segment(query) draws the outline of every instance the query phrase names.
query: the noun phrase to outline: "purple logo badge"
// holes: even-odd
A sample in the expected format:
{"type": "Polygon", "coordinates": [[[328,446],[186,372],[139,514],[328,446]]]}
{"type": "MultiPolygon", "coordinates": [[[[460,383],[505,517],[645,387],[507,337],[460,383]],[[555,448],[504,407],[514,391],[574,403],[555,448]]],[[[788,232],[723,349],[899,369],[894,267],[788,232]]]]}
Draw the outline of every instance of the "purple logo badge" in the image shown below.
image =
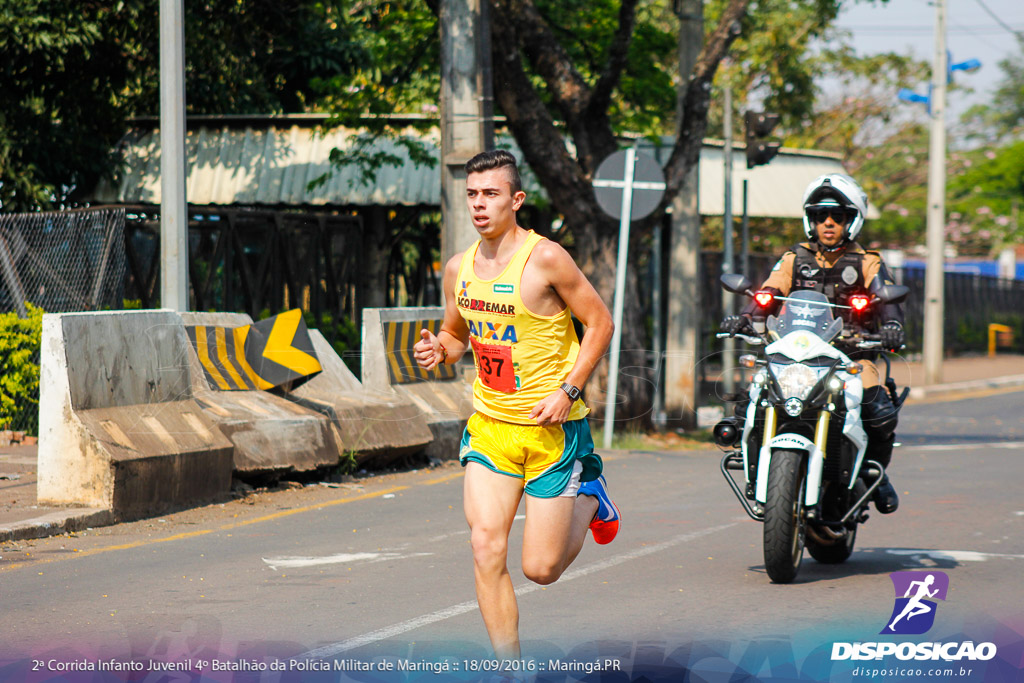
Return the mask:
{"type": "Polygon", "coordinates": [[[892,614],[881,634],[902,634],[906,635],[923,634],[933,626],[937,604],[935,600],[946,600],[949,583],[949,577],[942,571],[903,571],[890,574],[894,586],[895,594],[895,602],[892,614]]]}

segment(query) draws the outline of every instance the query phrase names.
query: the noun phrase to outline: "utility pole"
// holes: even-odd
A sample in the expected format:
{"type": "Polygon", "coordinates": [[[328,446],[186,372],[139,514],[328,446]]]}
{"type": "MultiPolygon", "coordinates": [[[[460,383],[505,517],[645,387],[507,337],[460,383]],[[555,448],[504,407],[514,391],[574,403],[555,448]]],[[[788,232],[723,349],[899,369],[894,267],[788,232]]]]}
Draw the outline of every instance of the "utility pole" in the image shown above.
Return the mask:
{"type": "Polygon", "coordinates": [[[160,79],[161,211],[161,307],[183,312],[188,309],[188,220],[185,161],[185,135],[186,129],[184,73],[184,0],[160,0],[159,11],[160,79]]]}
{"type": "MultiPolygon", "coordinates": [[[[667,268],[669,280],[667,302],[665,360],[664,406],[667,427],[695,428],[699,391],[697,362],[700,357],[701,295],[700,268],[700,216],[698,208],[698,170],[696,165],[685,180],[681,192],[671,199],[670,257],[667,268]]],[[[674,9],[679,19],[679,71],[680,79],[677,108],[677,134],[682,134],[681,125],[686,92],[703,40],[703,0],[675,0],[674,9]]]]}
{"type": "Polygon", "coordinates": [[[442,0],[440,12],[441,52],[441,194],[442,229],[441,239],[442,265],[455,254],[470,247],[477,237],[465,200],[466,180],[464,165],[474,154],[494,148],[490,26],[487,0],[442,0]]]}
{"type": "Polygon", "coordinates": [[[946,146],[945,113],[948,70],[946,43],[946,9],[945,0],[936,0],[935,48],[930,99],[931,107],[930,112],[931,116],[926,243],[928,254],[925,278],[925,294],[923,350],[926,385],[937,384],[942,381],[944,297],[945,222],[946,146]]]}
{"type": "Polygon", "coordinates": [[[749,224],[748,201],[748,179],[743,179],[742,184],[742,203],[741,244],[741,273],[750,278],[749,249],[749,224]]]}
{"type": "MultiPolygon", "coordinates": [[[[734,254],[733,239],[733,217],[732,194],[733,168],[732,102],[731,87],[727,85],[724,87],[723,120],[723,166],[724,174],[722,274],[733,273],[734,254]]],[[[727,395],[735,392],[735,366],[734,359],[735,343],[732,337],[724,339],[722,361],[723,388],[727,395]]],[[[723,315],[732,315],[734,307],[734,295],[730,292],[722,291],[723,315]]]]}

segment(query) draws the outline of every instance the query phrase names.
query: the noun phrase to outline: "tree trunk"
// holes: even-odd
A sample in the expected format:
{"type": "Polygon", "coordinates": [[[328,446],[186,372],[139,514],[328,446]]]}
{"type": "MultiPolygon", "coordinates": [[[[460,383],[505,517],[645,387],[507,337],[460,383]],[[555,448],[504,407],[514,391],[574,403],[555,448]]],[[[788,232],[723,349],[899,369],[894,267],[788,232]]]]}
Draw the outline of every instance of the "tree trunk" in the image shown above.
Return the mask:
{"type": "MultiPolygon", "coordinates": [[[[610,308],[613,303],[618,237],[615,221],[601,212],[593,192],[592,178],[602,160],[619,148],[608,114],[613,92],[618,86],[632,37],[637,0],[622,0],[618,27],[610,46],[605,70],[593,84],[587,82],[574,65],[531,0],[492,0],[492,59],[495,97],[526,161],[547,192],[553,206],[564,218],[574,237],[577,262],[610,308]],[[566,131],[572,138],[575,153],[570,153],[565,142],[566,131]],[[556,124],[553,112],[558,112],[564,122],[564,129],[556,124]],[[533,77],[524,68],[529,61],[533,77]],[[539,89],[534,76],[545,83],[539,89]]],[[[657,221],[672,197],[678,193],[689,172],[698,163],[710,100],[711,82],[718,65],[741,30],[741,21],[749,0],[728,0],[713,31],[708,35],[691,74],[684,74],[684,111],[678,126],[675,146],[664,170],[668,187],[661,207],[645,224],[657,221]]],[[[621,336],[616,423],[650,424],[654,384],[647,359],[648,343],[637,268],[627,268],[621,336]]],[[[609,364],[603,361],[586,389],[597,416],[603,416],[609,364]]],[[[631,263],[636,264],[636,250],[631,250],[631,263]]]]}
{"type": "MultiPolygon", "coordinates": [[[[650,428],[653,400],[653,374],[649,358],[644,311],[640,296],[637,268],[628,268],[626,272],[622,316],[618,382],[614,416],[616,428],[632,426],[642,429],[650,428]]],[[[613,309],[616,269],[619,242],[617,230],[597,230],[595,238],[577,239],[575,248],[577,263],[611,310],[613,309]]],[[[606,417],[609,363],[611,352],[610,348],[587,385],[586,396],[596,420],[603,421],[606,417]]]]}
{"type": "Polygon", "coordinates": [[[362,306],[366,308],[387,306],[387,296],[386,298],[388,265],[391,249],[391,243],[386,206],[375,206],[369,208],[365,215],[362,245],[362,258],[360,259],[362,306]]]}

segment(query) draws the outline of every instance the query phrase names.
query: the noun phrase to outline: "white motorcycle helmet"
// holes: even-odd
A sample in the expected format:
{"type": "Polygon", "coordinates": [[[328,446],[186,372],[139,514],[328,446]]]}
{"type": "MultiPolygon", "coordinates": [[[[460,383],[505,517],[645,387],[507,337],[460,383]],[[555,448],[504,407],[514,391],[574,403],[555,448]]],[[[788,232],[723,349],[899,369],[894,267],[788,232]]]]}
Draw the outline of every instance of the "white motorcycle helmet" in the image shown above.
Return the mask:
{"type": "Polygon", "coordinates": [[[808,239],[813,241],[817,238],[816,227],[808,218],[808,210],[841,207],[851,211],[856,211],[856,215],[846,226],[844,233],[845,240],[852,241],[856,240],[863,226],[867,211],[868,201],[866,194],[854,179],[844,174],[828,174],[819,177],[809,184],[803,195],[803,205],[804,211],[803,222],[805,233],[808,239]]]}

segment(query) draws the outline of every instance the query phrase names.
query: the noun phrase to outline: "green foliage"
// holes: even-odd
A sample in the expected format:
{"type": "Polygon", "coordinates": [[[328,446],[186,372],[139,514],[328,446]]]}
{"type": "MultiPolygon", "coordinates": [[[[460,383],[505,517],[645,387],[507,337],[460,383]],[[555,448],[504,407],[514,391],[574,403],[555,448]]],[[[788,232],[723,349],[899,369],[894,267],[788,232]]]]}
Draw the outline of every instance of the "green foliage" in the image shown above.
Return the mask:
{"type": "Polygon", "coordinates": [[[9,212],[63,205],[77,189],[89,185],[112,164],[111,145],[123,134],[124,102],[122,95],[128,82],[128,61],[120,50],[131,23],[119,22],[122,12],[111,3],[81,2],[74,0],[6,0],[0,4],[0,126],[0,211],[9,212]]]}
{"type": "MultiPolygon", "coordinates": [[[[405,159],[395,151],[403,151],[415,165],[433,168],[437,162],[432,148],[424,144],[410,128],[422,132],[437,123],[427,118],[394,124],[390,117],[407,115],[432,117],[437,114],[440,97],[439,27],[437,18],[422,0],[384,0],[353,5],[337,18],[351,43],[352,69],[337,71],[312,78],[311,83],[321,108],[332,113],[326,127],[344,126],[366,130],[353,139],[346,150],[333,149],[329,158],[336,168],[354,167],[362,184],[374,184],[378,170],[386,166],[397,169],[405,159]],[[398,150],[382,152],[379,143],[383,139],[390,140],[398,150]]],[[[330,173],[311,180],[309,190],[328,182],[330,173]]]]}
{"type": "MultiPolygon", "coordinates": [[[[717,80],[719,84],[729,83],[734,88],[734,102],[739,104],[748,99],[763,103],[757,108],[783,115],[783,124],[794,127],[813,110],[814,79],[821,73],[821,62],[811,57],[810,50],[816,40],[830,36],[830,28],[839,11],[840,0],[761,0],[751,3],[743,23],[741,36],[732,46],[728,63],[723,65],[717,80]]],[[[710,0],[706,3],[705,16],[720,14],[727,0],[710,0]]],[[[721,121],[720,112],[712,121],[721,121]]]]}
{"type": "Polygon", "coordinates": [[[1024,129],[1024,38],[1018,37],[1018,54],[1000,61],[998,65],[1003,74],[990,104],[975,106],[964,115],[963,119],[971,129],[970,133],[971,137],[985,142],[1012,141],[1019,138],[1024,129]]]}
{"type": "MultiPolygon", "coordinates": [[[[135,115],[156,115],[159,111],[159,16],[151,0],[105,2],[73,0],[4,0],[0,5],[0,141],[0,211],[27,211],[72,205],[82,193],[90,190],[101,176],[115,169],[114,144],[124,133],[126,118],[135,115]]],[[[364,49],[350,34],[349,3],[342,0],[209,0],[185,3],[186,108],[189,114],[258,114],[305,111],[320,94],[313,84],[372,64],[364,49]]]]}
{"type": "Polygon", "coordinates": [[[20,318],[16,312],[0,313],[0,428],[22,430],[38,435],[39,385],[39,361],[43,310],[26,301],[27,318],[20,318]]]}
{"type": "Polygon", "coordinates": [[[993,255],[1003,248],[1019,244],[1024,236],[1024,226],[1019,225],[1019,209],[1024,200],[1024,141],[1009,144],[1001,148],[984,148],[968,153],[959,154],[961,171],[951,176],[947,188],[947,237],[963,251],[993,255]]]}

